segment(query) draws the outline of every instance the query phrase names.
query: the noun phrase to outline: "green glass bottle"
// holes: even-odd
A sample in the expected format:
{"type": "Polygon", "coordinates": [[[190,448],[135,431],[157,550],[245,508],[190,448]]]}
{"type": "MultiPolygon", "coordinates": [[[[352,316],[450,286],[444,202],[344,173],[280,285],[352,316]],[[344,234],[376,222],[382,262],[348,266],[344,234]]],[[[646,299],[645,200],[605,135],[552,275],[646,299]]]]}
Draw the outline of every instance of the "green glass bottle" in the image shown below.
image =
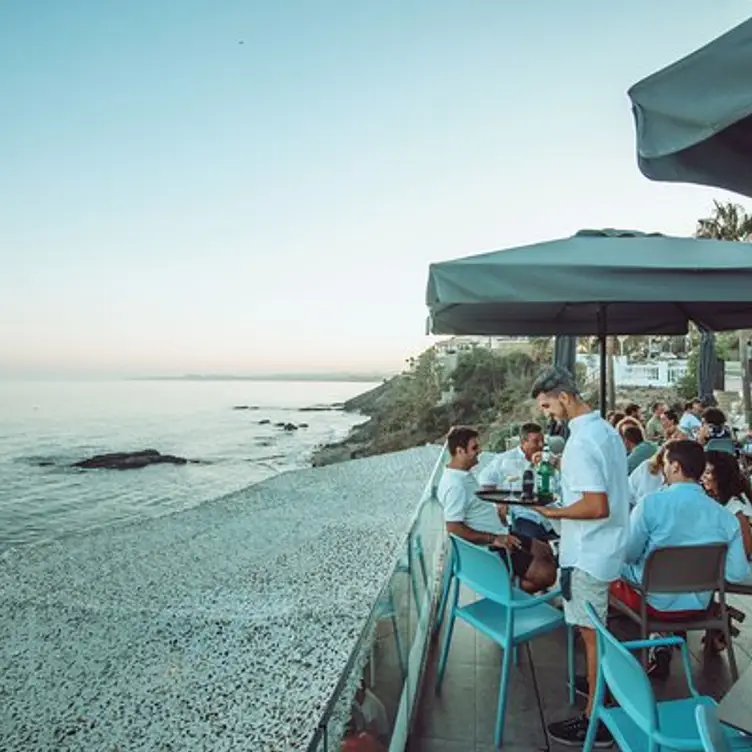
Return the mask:
{"type": "Polygon", "coordinates": [[[553,496],[553,491],[552,487],[553,483],[554,468],[550,460],[550,455],[547,449],[543,453],[542,458],[536,469],[537,490],[539,499],[544,500],[550,500],[553,496]]]}

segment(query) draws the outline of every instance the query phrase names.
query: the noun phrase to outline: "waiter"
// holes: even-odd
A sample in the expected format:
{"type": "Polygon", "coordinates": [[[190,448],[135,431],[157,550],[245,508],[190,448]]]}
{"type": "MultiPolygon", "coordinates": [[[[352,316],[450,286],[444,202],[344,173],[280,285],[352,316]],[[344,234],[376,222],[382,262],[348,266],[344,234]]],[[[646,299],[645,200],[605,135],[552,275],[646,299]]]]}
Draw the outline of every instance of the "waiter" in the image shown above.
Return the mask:
{"type": "MultiPolygon", "coordinates": [[[[585,714],[548,725],[549,736],[556,741],[569,746],[582,744],[587,733],[597,674],[596,632],[585,610],[585,604],[590,603],[605,624],[610,582],[619,579],[625,556],[628,531],[629,499],[626,451],[617,431],[584,401],[572,376],[567,369],[555,367],[541,374],[534,383],[531,394],[547,417],[567,422],[570,435],[562,456],[561,469],[562,507],[540,507],[539,512],[550,519],[560,520],[561,534],[559,553],[560,581],[564,598],[565,621],[580,631],[586,649],[587,677],[578,677],[575,688],[588,698],[585,714]]],[[[614,742],[606,727],[599,721],[595,746],[609,746],[614,742]]]]}

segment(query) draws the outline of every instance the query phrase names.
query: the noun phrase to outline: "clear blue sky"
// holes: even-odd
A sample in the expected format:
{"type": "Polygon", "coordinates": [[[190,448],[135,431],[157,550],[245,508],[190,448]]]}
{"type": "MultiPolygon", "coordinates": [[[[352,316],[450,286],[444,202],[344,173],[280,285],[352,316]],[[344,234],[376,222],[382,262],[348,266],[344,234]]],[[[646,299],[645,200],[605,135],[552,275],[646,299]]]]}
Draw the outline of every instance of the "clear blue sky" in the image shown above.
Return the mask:
{"type": "Polygon", "coordinates": [[[134,0],[123,1],[4,0],[0,13],[0,373],[160,373],[399,368],[406,356],[426,347],[424,289],[429,262],[569,234],[580,228],[610,226],[688,234],[721,191],[648,182],[636,169],[632,120],[626,92],[629,85],[745,19],[752,11],[750,0],[553,0],[521,2],[510,0],[134,0]]]}

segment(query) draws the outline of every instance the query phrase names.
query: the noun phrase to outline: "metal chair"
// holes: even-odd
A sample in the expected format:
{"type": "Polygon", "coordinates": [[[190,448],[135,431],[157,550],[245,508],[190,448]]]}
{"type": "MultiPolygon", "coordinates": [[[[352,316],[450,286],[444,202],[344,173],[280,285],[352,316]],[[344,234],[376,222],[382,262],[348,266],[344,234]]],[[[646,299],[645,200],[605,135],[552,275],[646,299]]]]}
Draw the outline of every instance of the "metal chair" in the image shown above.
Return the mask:
{"type": "MultiPolygon", "coordinates": [[[[696,630],[718,630],[723,633],[726,641],[730,671],[734,682],[738,677],[738,673],[726,600],[725,566],[727,546],[723,543],[657,548],[650,553],[646,562],[641,583],[627,582],[641,595],[641,608],[639,614],[617,598],[610,598],[610,605],[617,611],[627,616],[640,625],[642,639],[646,639],[651,632],[670,632],[696,630]],[[678,594],[682,593],[711,593],[711,602],[706,610],[696,616],[678,621],[667,621],[648,612],[648,594],[678,594]],[[713,602],[712,595],[716,591],[718,595],[718,604],[713,602]]],[[[642,649],[642,665],[647,666],[647,649],[642,649]]]]}
{"type": "Polygon", "coordinates": [[[574,642],[572,629],[565,624],[562,612],[550,605],[549,601],[561,595],[561,591],[555,591],[542,596],[533,596],[513,588],[509,571],[497,552],[472,544],[451,534],[454,569],[457,585],[454,589],[437,672],[436,691],[440,691],[450,647],[455,619],[461,619],[498,644],[503,650],[498,709],[495,731],[495,743],[497,747],[502,744],[510,671],[517,645],[527,645],[534,638],[563,627],[567,629],[567,659],[570,704],[574,704],[574,642]],[[474,602],[460,607],[457,602],[461,583],[482,597],[474,602]]]}

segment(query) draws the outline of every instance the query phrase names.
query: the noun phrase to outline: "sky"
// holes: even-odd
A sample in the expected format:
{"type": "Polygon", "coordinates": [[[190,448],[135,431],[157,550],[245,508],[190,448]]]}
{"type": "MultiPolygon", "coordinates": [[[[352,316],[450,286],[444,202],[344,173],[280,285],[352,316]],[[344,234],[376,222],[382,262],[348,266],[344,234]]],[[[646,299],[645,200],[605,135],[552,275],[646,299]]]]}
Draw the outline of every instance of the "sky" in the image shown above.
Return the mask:
{"type": "Polygon", "coordinates": [[[632,117],[626,91],[631,85],[751,16],[751,0],[633,0],[627,4],[594,0],[247,0],[0,1],[0,375],[242,373],[399,370],[407,357],[428,346],[424,297],[429,263],[564,236],[583,228],[616,227],[688,235],[716,199],[740,200],[719,190],[649,182],[636,168],[632,117]]]}

